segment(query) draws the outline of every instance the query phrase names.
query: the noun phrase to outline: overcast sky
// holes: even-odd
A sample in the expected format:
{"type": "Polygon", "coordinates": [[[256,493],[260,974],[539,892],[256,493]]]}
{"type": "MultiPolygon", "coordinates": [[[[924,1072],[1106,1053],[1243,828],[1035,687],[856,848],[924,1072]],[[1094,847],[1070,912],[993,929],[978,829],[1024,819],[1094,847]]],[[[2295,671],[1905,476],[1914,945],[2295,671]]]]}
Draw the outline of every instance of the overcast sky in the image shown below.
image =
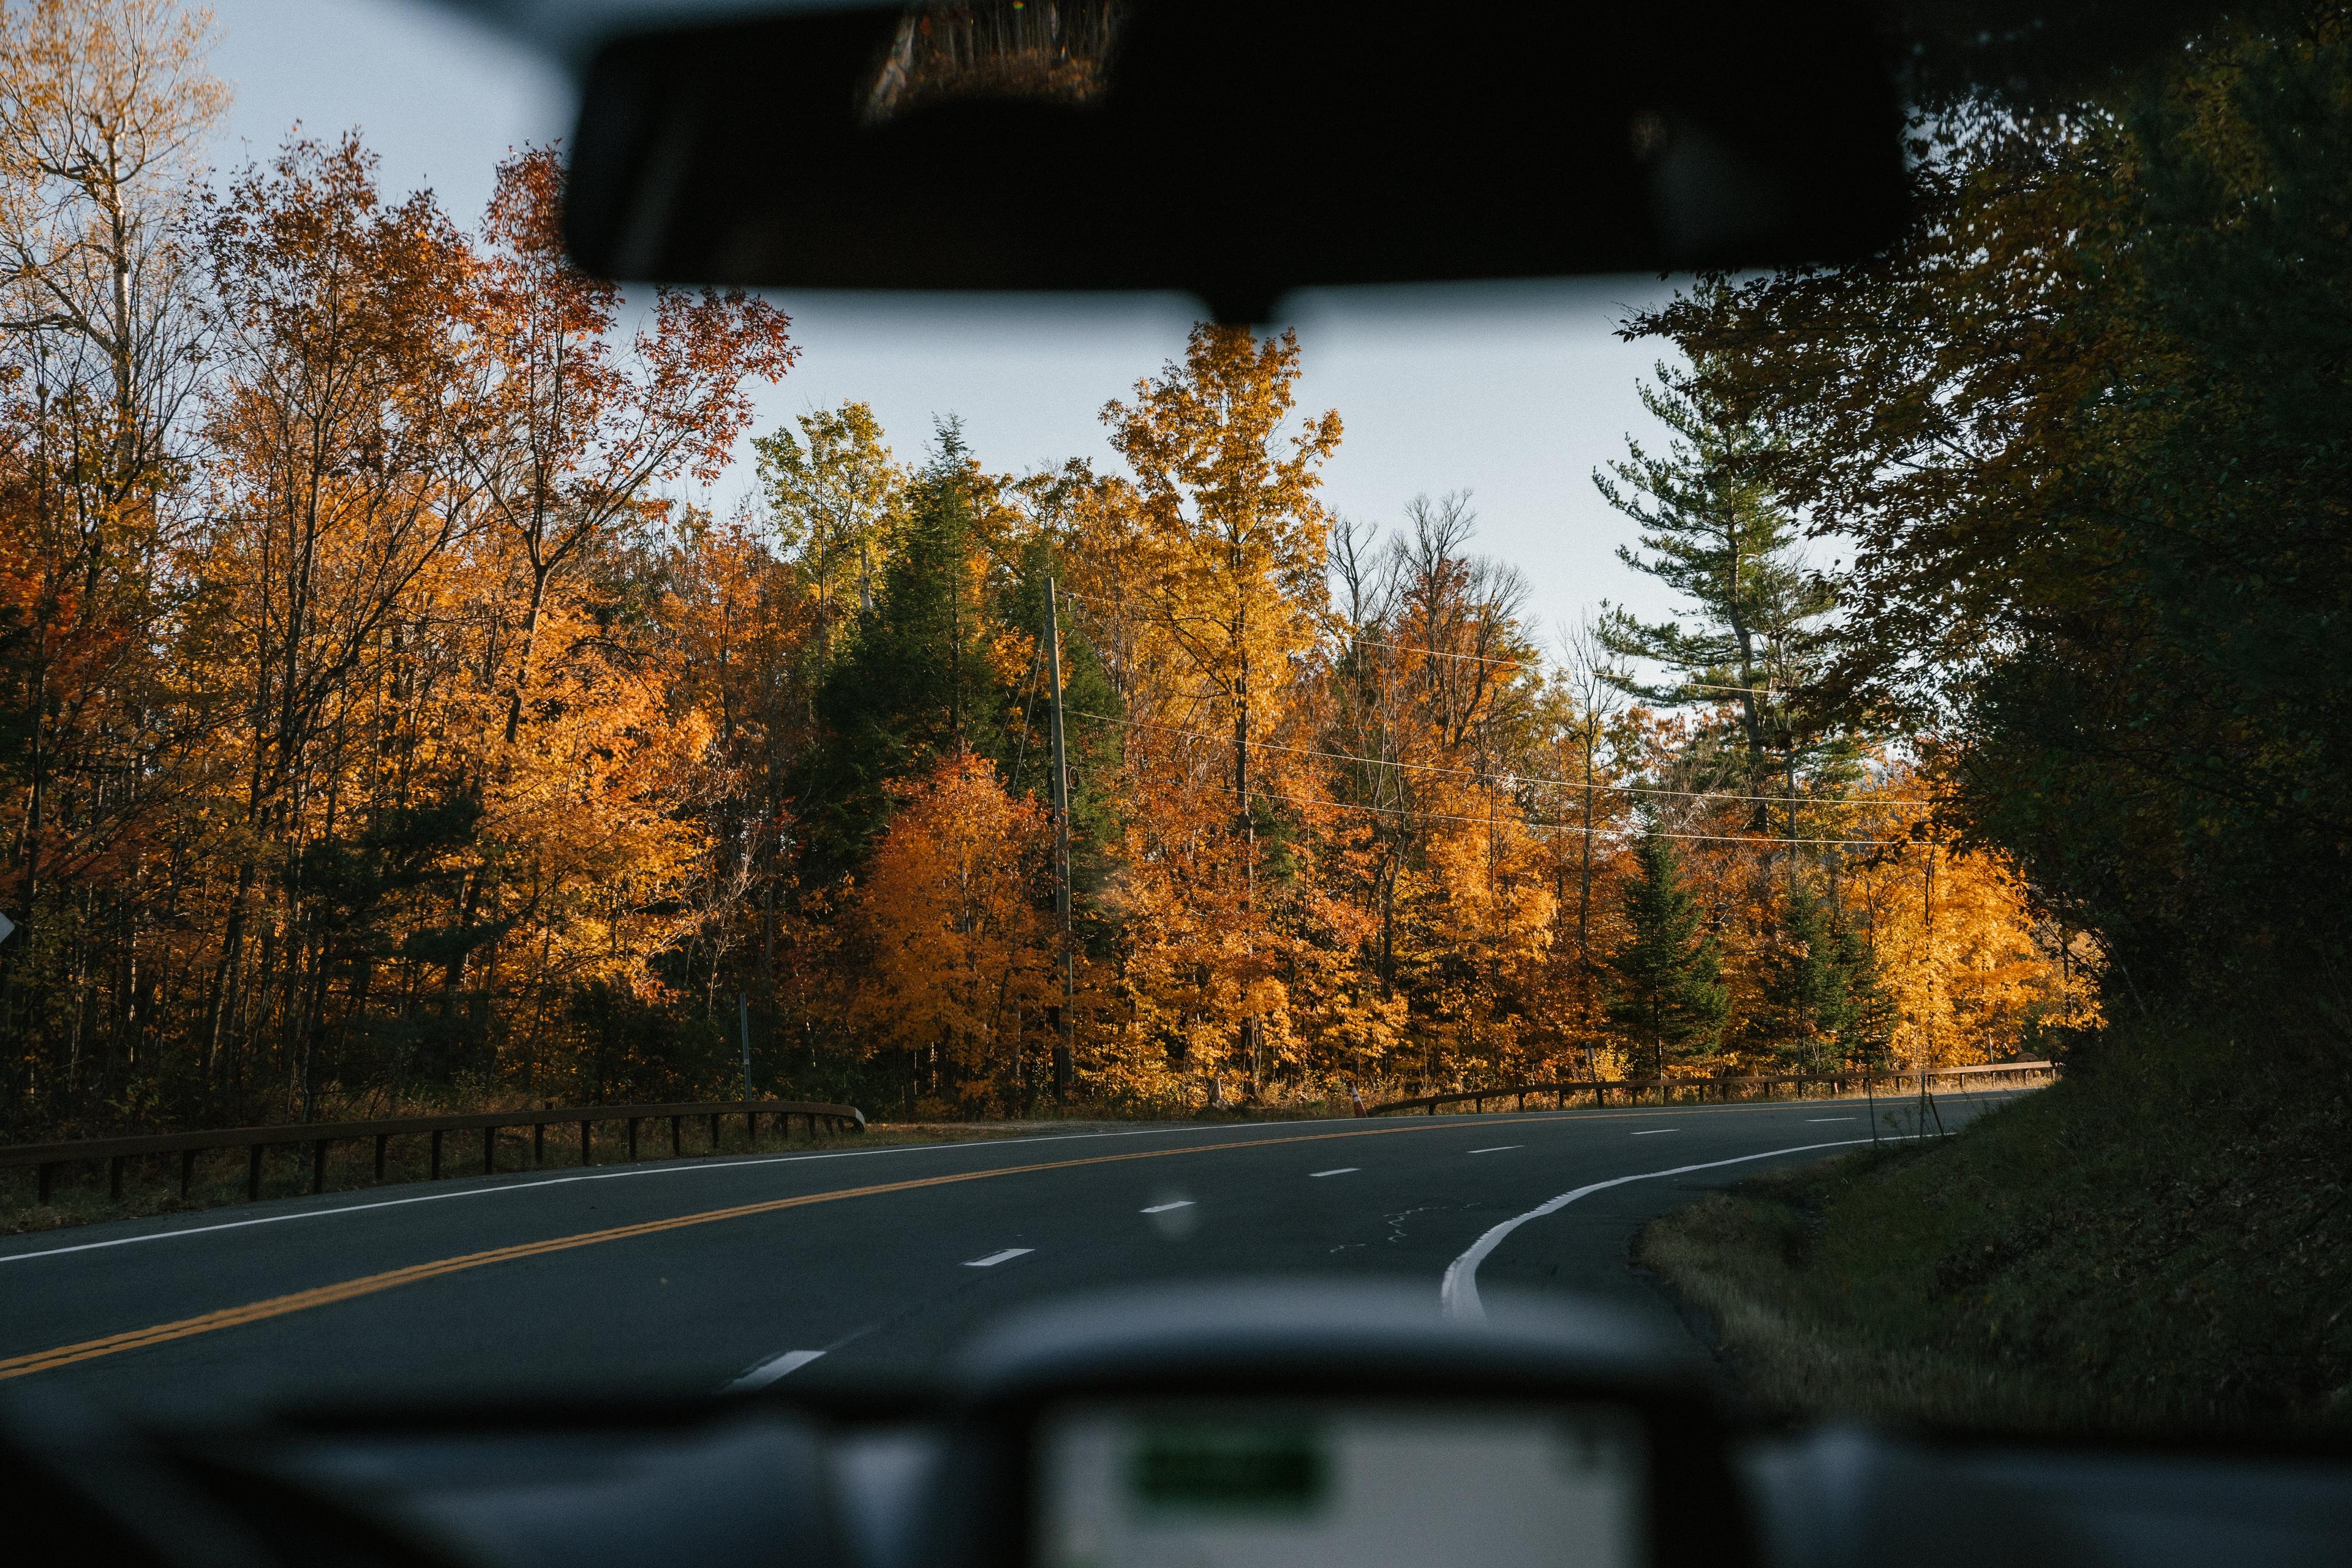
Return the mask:
{"type": "MultiPolygon", "coordinates": [[[[1327,500],[1344,516],[1391,524],[1413,495],[1468,489],[1480,519],[1479,548],[1520,566],[1532,586],[1530,609],[1551,636],[1605,597],[1657,615],[1666,599],[1612,555],[1632,530],[1600,500],[1588,477],[1633,434],[1654,442],[1658,432],[1634,395],[1660,350],[1617,341],[1612,330],[1628,310],[1665,297],[1655,278],[1620,278],[1572,284],[1298,299],[1289,310],[1304,348],[1303,405],[1340,411],[1347,438],[1328,471],[1327,500]]],[[[761,428],[850,398],[871,403],[902,458],[919,456],[935,416],[955,413],[989,466],[1013,471],[1083,455],[1108,463],[1097,412],[1180,351],[1191,317],[1181,301],[882,302],[842,293],[779,294],[804,353],[797,369],[761,396],[761,428]]],[[[380,156],[388,192],[429,185],[460,221],[471,224],[488,197],[493,164],[508,148],[565,135],[572,105],[566,79],[522,49],[415,0],[211,0],[223,37],[214,67],[236,90],[217,160],[224,167],[268,153],[296,123],[323,138],[357,125],[380,156]]],[[[746,463],[708,499],[723,507],[749,476],[746,463]]]]}

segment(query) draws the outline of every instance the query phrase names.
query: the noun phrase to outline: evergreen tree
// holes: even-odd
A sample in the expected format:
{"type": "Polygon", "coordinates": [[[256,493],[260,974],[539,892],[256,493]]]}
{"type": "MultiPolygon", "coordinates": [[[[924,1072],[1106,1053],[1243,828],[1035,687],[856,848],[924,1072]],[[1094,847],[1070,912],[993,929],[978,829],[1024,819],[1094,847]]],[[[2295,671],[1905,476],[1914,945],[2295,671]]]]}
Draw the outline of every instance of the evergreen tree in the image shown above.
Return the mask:
{"type": "Polygon", "coordinates": [[[956,423],[942,422],[932,457],[907,487],[905,521],[874,610],[860,616],[851,646],[826,674],[816,704],[824,736],[802,771],[800,811],[812,866],[829,878],[856,863],[888,818],[888,783],[927,773],[942,758],[974,752],[995,758],[1004,751],[1007,697],[990,657],[986,563],[974,534],[976,475],[956,423]]]}
{"type": "Polygon", "coordinates": [[[1652,820],[1635,847],[1635,875],[1626,882],[1623,910],[1630,938],[1609,961],[1615,980],[1609,1005],[1610,1021],[1637,1047],[1653,1051],[1659,1076],[1663,1078],[1670,1055],[1703,1055],[1714,1050],[1728,1014],[1729,998],[1713,937],[1705,931],[1697,900],[1683,880],[1673,844],[1652,820]]]}
{"type": "Polygon", "coordinates": [[[1897,1005],[1885,990],[1874,952],[1864,931],[1846,926],[1833,931],[1845,999],[1840,1043],[1847,1063],[1874,1068],[1886,1062],[1898,1015],[1897,1005]]]}
{"type": "MultiPolygon", "coordinates": [[[[1749,791],[1761,794],[1779,784],[1794,793],[1795,774],[1822,745],[1823,726],[1801,712],[1794,696],[1818,662],[1822,624],[1836,604],[1832,589],[1801,564],[1797,520],[1758,476],[1774,455],[1769,435],[1735,417],[1705,392],[1704,377],[1659,366],[1657,384],[1639,391],[1644,405],[1674,433],[1662,456],[1630,442],[1627,455],[1592,476],[1603,500],[1640,527],[1640,551],[1619,546],[1621,561],[1675,590],[1692,607],[1662,623],[1643,623],[1621,607],[1609,609],[1596,629],[1602,647],[1618,658],[1664,665],[1673,674],[1662,683],[1623,679],[1612,682],[1643,701],[1669,707],[1734,707],[1749,791]]],[[[1769,831],[1769,813],[1760,800],[1754,810],[1754,831],[1769,831]]]]}
{"type": "Polygon", "coordinates": [[[1800,879],[1791,886],[1780,909],[1775,942],[1763,957],[1762,974],[1767,1022],[1776,1037],[1766,1043],[1772,1052],[1791,1058],[1803,1070],[1819,1070],[1824,1045],[1840,1036],[1848,1024],[1853,960],[1849,942],[1832,929],[1828,912],[1809,886],[1800,879]]]}

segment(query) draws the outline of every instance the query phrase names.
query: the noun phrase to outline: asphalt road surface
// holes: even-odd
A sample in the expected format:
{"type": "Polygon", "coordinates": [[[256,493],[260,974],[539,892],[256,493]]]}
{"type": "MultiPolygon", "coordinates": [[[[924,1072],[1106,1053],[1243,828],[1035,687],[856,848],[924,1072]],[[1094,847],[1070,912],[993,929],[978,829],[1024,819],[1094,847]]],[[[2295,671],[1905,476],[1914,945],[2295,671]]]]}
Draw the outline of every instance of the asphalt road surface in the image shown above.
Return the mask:
{"type": "MultiPolygon", "coordinates": [[[[1605,1297],[1675,1323],[1666,1293],[1631,1266],[1628,1249],[1641,1225],[1699,1192],[1872,1138],[1862,1101],[1816,1101],[1140,1129],[937,1145],[666,1162],[379,1189],[17,1237],[0,1247],[0,1378],[37,1377],[146,1416],[205,1416],[272,1405],[435,1396],[509,1386],[577,1392],[697,1389],[921,1369],[987,1318],[1023,1300],[1092,1287],[1233,1276],[1371,1275],[1426,1283],[1433,1309],[1475,1317],[1481,1289],[1556,1289],[1605,1297]]],[[[2015,1096],[1995,1093],[1937,1098],[1947,1129],[2015,1096]]],[[[1913,1102],[1879,1101],[1883,1135],[1909,1134],[1913,1102]]]]}

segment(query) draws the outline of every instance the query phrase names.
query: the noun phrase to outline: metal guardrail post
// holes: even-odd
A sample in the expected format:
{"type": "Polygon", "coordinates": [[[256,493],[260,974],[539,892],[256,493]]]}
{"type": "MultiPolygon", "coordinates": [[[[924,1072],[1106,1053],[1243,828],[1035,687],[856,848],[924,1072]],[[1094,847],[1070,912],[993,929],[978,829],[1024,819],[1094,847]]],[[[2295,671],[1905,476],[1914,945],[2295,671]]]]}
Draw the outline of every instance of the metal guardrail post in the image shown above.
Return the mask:
{"type": "Polygon", "coordinates": [[[598,1121],[627,1121],[631,1158],[639,1158],[638,1135],[646,1118],[671,1120],[673,1155],[683,1156],[683,1121],[688,1114],[711,1117],[715,1152],[722,1142],[725,1115],[742,1113],[748,1139],[756,1149],[761,1116],[779,1117],[789,1139],[793,1115],[804,1116],[814,1139],[820,1120],[848,1131],[863,1130],[865,1118],[855,1108],[790,1101],[732,1101],[729,1102],[594,1108],[538,1116],[480,1112],[348,1122],[302,1122],[188,1133],[156,1133],[0,1148],[0,1168],[31,1167],[40,1204],[54,1203],[60,1169],[78,1163],[106,1163],[110,1197],[122,1201],[130,1161],[152,1156],[178,1156],[181,1196],[192,1197],[196,1157],[209,1150],[243,1149],[247,1158],[247,1199],[258,1200],[269,1148],[279,1144],[310,1148],[309,1192],[324,1193],[328,1159],[336,1143],[373,1139],[375,1179],[386,1179],[390,1138],[422,1133],[429,1136],[428,1174],[440,1179],[446,1134],[482,1131],[483,1173],[498,1173],[498,1142],[507,1126],[530,1126],[533,1164],[544,1164],[547,1129],[572,1121],[581,1126],[583,1164],[593,1163],[593,1130],[598,1121]]]}

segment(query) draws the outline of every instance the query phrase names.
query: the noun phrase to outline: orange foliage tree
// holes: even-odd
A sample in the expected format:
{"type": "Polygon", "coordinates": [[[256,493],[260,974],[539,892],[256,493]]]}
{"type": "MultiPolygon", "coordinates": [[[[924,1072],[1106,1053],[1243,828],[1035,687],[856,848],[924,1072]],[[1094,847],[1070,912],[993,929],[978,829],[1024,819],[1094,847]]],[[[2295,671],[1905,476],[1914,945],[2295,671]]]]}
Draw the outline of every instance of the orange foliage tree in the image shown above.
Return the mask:
{"type": "Polygon", "coordinates": [[[873,854],[851,911],[860,979],[849,1016],[871,1048],[898,1048],[919,1089],[936,1101],[944,1091],[967,1103],[1003,1107],[1019,1103],[1026,1072],[1022,1020],[1037,1016],[1048,982],[1039,892],[1048,844],[1045,816],[1035,802],[1009,797],[988,760],[967,754],[946,757],[927,778],[893,786],[898,807],[873,854]]]}

